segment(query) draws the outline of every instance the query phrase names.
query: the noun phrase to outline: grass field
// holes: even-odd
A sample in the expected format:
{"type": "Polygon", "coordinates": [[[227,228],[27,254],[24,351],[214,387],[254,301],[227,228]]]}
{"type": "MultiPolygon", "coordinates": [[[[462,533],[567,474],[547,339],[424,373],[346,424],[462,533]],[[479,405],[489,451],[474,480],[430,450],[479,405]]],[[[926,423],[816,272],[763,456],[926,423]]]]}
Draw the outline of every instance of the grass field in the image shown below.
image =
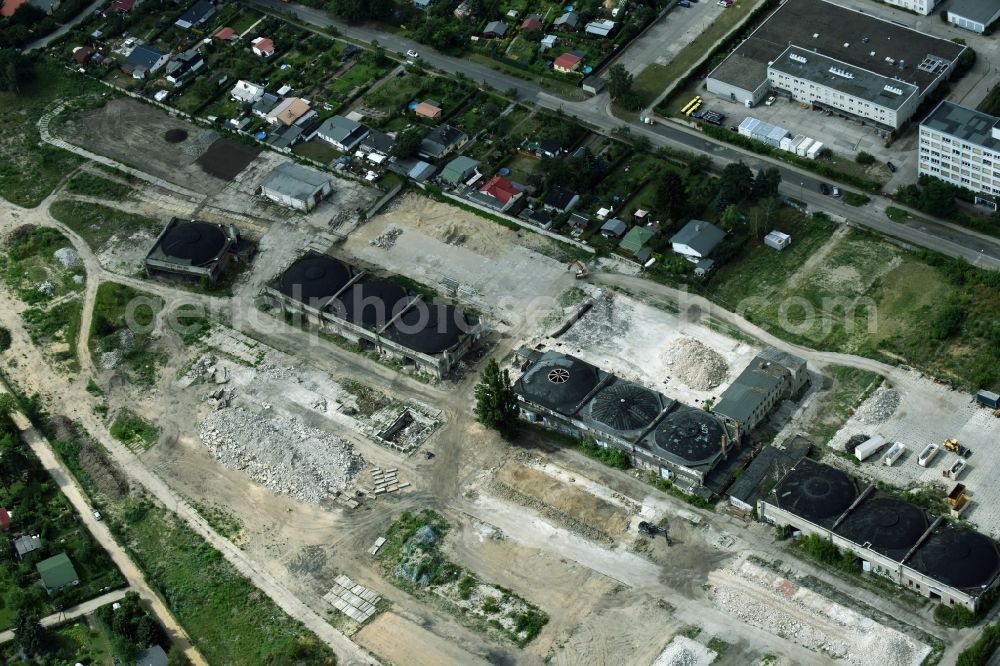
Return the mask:
{"type": "Polygon", "coordinates": [[[84,171],[80,171],[72,176],[66,185],[65,190],[70,193],[95,197],[115,201],[121,201],[127,199],[133,192],[132,188],[127,185],[84,171]]]}
{"type": "MultiPolygon", "coordinates": [[[[84,617],[50,629],[48,633],[49,640],[46,656],[54,664],[111,664],[114,658],[111,643],[106,633],[95,622],[92,626],[90,618],[84,617]]],[[[36,662],[21,659],[14,641],[0,646],[0,662],[13,666],[30,666],[36,662]]]]}
{"type": "Polygon", "coordinates": [[[849,417],[850,412],[863,402],[882,383],[882,377],[874,373],[855,368],[840,366],[833,366],[826,369],[833,382],[830,393],[820,401],[815,418],[809,421],[804,432],[815,445],[826,445],[837,431],[841,428],[849,417]]]}
{"type": "Polygon", "coordinates": [[[342,154],[326,142],[317,138],[312,140],[298,143],[292,149],[295,154],[327,164],[339,158],[342,154]]]}
{"type": "Polygon", "coordinates": [[[5,130],[0,140],[0,151],[5,156],[0,165],[0,196],[16,204],[27,207],[35,207],[55,188],[62,178],[83,162],[83,158],[41,142],[36,123],[50,105],[58,99],[79,99],[91,93],[108,91],[104,87],[90,79],[67,72],[61,64],[44,60],[38,65],[36,79],[21,91],[20,95],[8,92],[0,93],[0,109],[4,110],[5,130]]]}
{"type": "Polygon", "coordinates": [[[123,409],[117,415],[110,428],[110,433],[134,452],[140,453],[152,447],[156,442],[159,435],[159,429],[128,409],[123,409]]]}
{"type": "Polygon", "coordinates": [[[137,386],[150,386],[155,382],[158,367],[166,361],[165,353],[152,350],[149,336],[151,324],[163,306],[162,299],[117,283],[105,282],[99,286],[95,300],[90,335],[90,344],[95,364],[101,364],[105,353],[116,354],[119,359],[117,367],[123,368],[129,381],[137,386]]]}
{"type": "Polygon", "coordinates": [[[56,219],[65,224],[84,239],[90,247],[96,251],[103,247],[112,236],[128,235],[141,230],[158,233],[164,225],[162,221],[143,216],[125,212],[99,204],[62,200],[51,204],[50,212],[56,219]]]}
{"type": "Polygon", "coordinates": [[[143,498],[129,497],[107,508],[106,512],[115,531],[124,537],[132,557],[145,572],[150,583],[165,598],[170,609],[189,634],[209,663],[254,666],[285,664],[333,665],[337,662],[331,650],[299,623],[287,615],[201,538],[171,513],[143,498]]]}

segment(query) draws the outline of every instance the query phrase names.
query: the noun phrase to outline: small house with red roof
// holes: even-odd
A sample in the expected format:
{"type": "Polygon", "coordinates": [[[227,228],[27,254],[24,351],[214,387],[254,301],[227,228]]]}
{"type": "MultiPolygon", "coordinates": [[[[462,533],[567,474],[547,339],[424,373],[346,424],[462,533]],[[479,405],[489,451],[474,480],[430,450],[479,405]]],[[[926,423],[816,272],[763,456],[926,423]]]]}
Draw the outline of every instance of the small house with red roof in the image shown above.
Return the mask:
{"type": "Polygon", "coordinates": [[[213,38],[220,41],[231,42],[238,40],[239,36],[233,28],[227,26],[221,28],[215,33],[213,34],[213,38]]]}
{"type": "Polygon", "coordinates": [[[511,182],[502,176],[496,175],[479,188],[478,192],[485,197],[484,202],[502,212],[504,212],[508,210],[523,197],[523,192],[515,187],[511,182]]]}
{"type": "Polygon", "coordinates": [[[553,69],[558,72],[565,73],[572,73],[576,71],[582,61],[582,57],[573,53],[564,53],[556,58],[553,63],[553,69]]]}
{"type": "Polygon", "coordinates": [[[0,531],[6,530],[9,526],[11,522],[11,517],[9,511],[5,508],[0,507],[0,531]]]}
{"type": "Polygon", "coordinates": [[[541,31],[544,27],[540,19],[537,15],[530,15],[522,22],[521,29],[525,32],[534,32],[541,31]]]}
{"type": "Polygon", "coordinates": [[[79,46],[74,48],[72,55],[72,60],[79,65],[85,65],[92,57],[95,51],[91,46],[79,46]]]}
{"type": "Polygon", "coordinates": [[[0,17],[11,17],[16,11],[19,8],[27,2],[27,0],[0,0],[0,17]]]}
{"type": "Polygon", "coordinates": [[[272,40],[264,37],[257,37],[251,42],[253,54],[266,58],[273,55],[275,51],[275,48],[272,40]]]}
{"type": "Polygon", "coordinates": [[[109,7],[109,11],[117,12],[121,14],[127,14],[131,13],[135,5],[135,0],[114,0],[109,7]]]}
{"type": "Polygon", "coordinates": [[[442,111],[440,104],[432,100],[427,100],[421,102],[414,107],[414,111],[415,115],[425,118],[434,119],[441,117],[442,111]]]}

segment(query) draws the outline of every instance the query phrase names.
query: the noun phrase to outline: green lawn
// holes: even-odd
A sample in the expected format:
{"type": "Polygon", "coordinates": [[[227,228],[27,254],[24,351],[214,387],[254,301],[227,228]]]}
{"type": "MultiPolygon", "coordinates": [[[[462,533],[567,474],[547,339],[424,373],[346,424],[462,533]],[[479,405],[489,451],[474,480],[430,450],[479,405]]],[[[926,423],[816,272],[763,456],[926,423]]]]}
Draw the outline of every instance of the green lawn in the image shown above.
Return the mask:
{"type": "Polygon", "coordinates": [[[112,236],[127,236],[138,231],[146,231],[157,235],[161,231],[166,221],[125,212],[100,204],[61,200],[51,204],[50,211],[51,215],[81,236],[94,251],[100,251],[112,236]]]}
{"type": "Polygon", "coordinates": [[[305,157],[327,164],[339,158],[342,154],[325,141],[315,138],[312,140],[298,143],[293,148],[293,153],[305,157]]]}
{"type": "Polygon", "coordinates": [[[70,193],[106,199],[114,201],[121,201],[126,199],[133,193],[133,189],[128,185],[85,171],[80,171],[72,176],[65,186],[65,190],[70,193]]]}
{"type": "Polygon", "coordinates": [[[37,75],[34,81],[23,89],[20,95],[8,92],[0,93],[0,109],[4,110],[5,130],[0,140],[0,151],[5,157],[0,163],[0,196],[16,204],[27,207],[37,206],[56,186],[62,178],[83,162],[83,158],[41,142],[35,123],[55,100],[64,99],[80,101],[97,93],[107,93],[107,89],[90,79],[67,72],[63,65],[43,59],[36,69],[37,75]]]}

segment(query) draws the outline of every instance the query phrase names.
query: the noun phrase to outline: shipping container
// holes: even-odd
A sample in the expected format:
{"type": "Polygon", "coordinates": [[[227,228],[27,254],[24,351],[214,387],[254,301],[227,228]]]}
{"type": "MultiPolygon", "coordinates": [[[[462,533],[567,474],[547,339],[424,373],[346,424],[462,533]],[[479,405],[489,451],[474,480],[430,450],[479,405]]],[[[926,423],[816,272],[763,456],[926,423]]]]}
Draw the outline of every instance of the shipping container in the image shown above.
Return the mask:
{"type": "Polygon", "coordinates": [[[904,453],[906,446],[897,440],[886,453],[883,458],[883,463],[887,466],[892,466],[897,459],[904,453]]]}
{"type": "Polygon", "coordinates": [[[927,467],[940,450],[940,446],[935,443],[930,443],[920,454],[917,461],[920,466],[927,467]]]}
{"type": "Polygon", "coordinates": [[[880,448],[886,444],[885,438],[880,435],[875,435],[858,446],[855,450],[855,455],[860,462],[866,459],[877,452],[880,448]]]}

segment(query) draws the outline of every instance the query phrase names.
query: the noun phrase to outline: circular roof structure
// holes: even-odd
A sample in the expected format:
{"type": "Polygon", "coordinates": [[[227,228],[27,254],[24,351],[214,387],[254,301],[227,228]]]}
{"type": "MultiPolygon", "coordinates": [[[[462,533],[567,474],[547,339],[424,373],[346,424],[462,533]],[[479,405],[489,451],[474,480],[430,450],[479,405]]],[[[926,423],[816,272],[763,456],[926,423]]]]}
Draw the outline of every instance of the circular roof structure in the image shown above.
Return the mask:
{"type": "Polygon", "coordinates": [[[600,377],[596,368],[580,359],[555,352],[549,352],[528,369],[518,382],[521,392],[528,400],[566,414],[574,408],[597,387],[600,377]]]}
{"type": "Polygon", "coordinates": [[[354,323],[370,329],[379,329],[392,319],[409,300],[404,289],[396,284],[385,280],[372,279],[359,281],[354,284],[333,303],[328,307],[335,313],[354,323]]]}
{"type": "MultiPolygon", "coordinates": [[[[590,413],[592,419],[618,431],[632,431],[646,427],[654,420],[662,407],[656,393],[641,386],[624,381],[619,380],[610,386],[600,391],[590,404],[590,413]]],[[[565,369],[558,368],[550,372],[565,372],[565,369]]]]}
{"type": "Polygon", "coordinates": [[[332,297],[347,284],[351,277],[350,270],[342,263],[328,256],[315,254],[309,254],[292,264],[282,275],[276,288],[283,293],[302,302],[307,303],[332,297]]]}
{"type": "Polygon", "coordinates": [[[653,432],[653,442],[657,447],[694,465],[708,463],[722,452],[722,442],[727,433],[722,423],[708,412],[683,405],[679,407],[662,419],[653,432]]]}
{"type": "Polygon", "coordinates": [[[976,532],[948,527],[934,532],[915,552],[909,563],[916,569],[952,587],[963,589],[976,588],[990,584],[1000,569],[1000,553],[998,553],[997,544],[987,537],[976,532]]]}
{"type": "Polygon", "coordinates": [[[774,490],[779,505],[797,515],[816,522],[825,519],[838,516],[846,510],[856,498],[858,494],[855,484],[847,474],[834,468],[814,462],[808,459],[802,459],[774,490]]]}
{"type": "Polygon", "coordinates": [[[929,526],[929,521],[925,512],[917,506],[894,498],[882,497],[863,502],[847,516],[837,532],[859,544],[869,544],[876,550],[881,552],[901,550],[905,552],[914,546],[929,526]]]}
{"type": "Polygon", "coordinates": [[[422,301],[405,311],[387,332],[389,338],[415,351],[426,354],[435,354],[443,352],[453,347],[460,341],[462,333],[467,329],[467,322],[463,313],[453,306],[441,304],[428,304],[422,301]]]}
{"type": "Polygon", "coordinates": [[[194,266],[202,266],[217,260],[219,256],[226,249],[227,237],[223,230],[216,225],[193,221],[177,223],[168,229],[161,239],[159,245],[162,252],[169,257],[187,262],[194,266]]]}

